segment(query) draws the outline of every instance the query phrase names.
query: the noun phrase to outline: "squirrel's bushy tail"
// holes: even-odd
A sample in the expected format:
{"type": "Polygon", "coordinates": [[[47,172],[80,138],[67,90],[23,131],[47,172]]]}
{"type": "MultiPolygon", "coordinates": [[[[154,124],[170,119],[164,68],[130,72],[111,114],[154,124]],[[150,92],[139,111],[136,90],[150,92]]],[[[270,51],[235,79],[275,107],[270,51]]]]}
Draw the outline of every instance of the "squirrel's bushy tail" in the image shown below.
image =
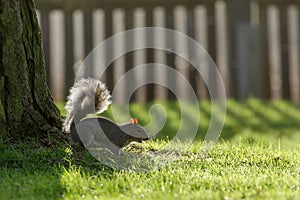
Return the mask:
{"type": "Polygon", "coordinates": [[[106,110],[111,103],[111,96],[105,84],[98,80],[89,78],[87,79],[82,79],[76,83],[74,85],[70,90],[70,94],[69,94],[65,108],[67,112],[66,118],[64,122],[64,131],[70,132],[70,126],[73,121],[78,122],[89,114],[96,113],[101,113],[106,110]]]}

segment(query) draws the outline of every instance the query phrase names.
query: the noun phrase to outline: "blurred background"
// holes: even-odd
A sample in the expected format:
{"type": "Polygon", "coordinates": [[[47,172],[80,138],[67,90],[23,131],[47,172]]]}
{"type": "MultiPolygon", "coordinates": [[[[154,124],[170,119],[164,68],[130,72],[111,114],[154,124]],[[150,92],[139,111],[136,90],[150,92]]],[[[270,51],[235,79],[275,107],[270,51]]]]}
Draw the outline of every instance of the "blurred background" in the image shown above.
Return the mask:
{"type": "MultiPolygon", "coordinates": [[[[47,76],[47,82],[56,101],[64,101],[69,89],[73,84],[78,67],[87,54],[98,44],[114,34],[130,29],[140,27],[163,27],[180,31],[199,42],[206,50],[217,65],[222,75],[228,97],[242,100],[251,97],[266,99],[286,99],[299,103],[300,95],[300,39],[300,0],[294,0],[140,0],[35,0],[40,24],[42,30],[47,76]]],[[[112,63],[101,78],[111,90],[121,75],[135,66],[146,63],[160,63],[165,64],[177,70],[187,78],[194,89],[199,99],[209,99],[206,86],[201,77],[187,61],[170,52],[153,49],[145,49],[128,53],[112,63]]],[[[165,88],[158,85],[148,85],[138,89],[132,99],[133,101],[142,102],[150,101],[154,99],[167,99],[175,97],[165,88]]],[[[173,45],[190,53],[190,58],[195,60],[199,56],[190,52],[186,41],[178,41],[171,37],[173,45]]],[[[120,43],[108,48],[105,53],[113,54],[119,49],[131,44],[124,40],[120,43]]],[[[151,37],[155,42],[164,43],[170,39],[163,35],[155,35],[151,37]]],[[[156,79],[166,79],[167,75],[154,70],[153,74],[156,79]]],[[[137,74],[135,79],[144,78],[150,74],[146,72],[142,74],[137,74]]],[[[146,40],[145,36],[138,34],[134,40],[146,40]]],[[[91,69],[88,73],[97,74],[97,68],[91,69]]],[[[118,95],[119,101],[122,101],[122,95],[118,95]]]]}

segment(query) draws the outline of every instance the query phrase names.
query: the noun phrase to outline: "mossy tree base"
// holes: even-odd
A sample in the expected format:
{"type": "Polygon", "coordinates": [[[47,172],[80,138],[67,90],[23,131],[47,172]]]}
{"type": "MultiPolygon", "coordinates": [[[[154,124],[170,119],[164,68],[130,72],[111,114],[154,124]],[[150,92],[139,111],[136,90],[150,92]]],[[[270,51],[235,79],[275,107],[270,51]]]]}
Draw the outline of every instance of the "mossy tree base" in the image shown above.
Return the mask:
{"type": "Polygon", "coordinates": [[[35,7],[33,0],[1,0],[0,3],[0,93],[0,136],[3,142],[31,139],[41,141],[45,144],[49,144],[53,141],[64,139],[65,137],[61,130],[61,119],[59,111],[55,105],[45,81],[45,72],[44,59],[41,41],[41,32],[38,23],[35,7]]]}

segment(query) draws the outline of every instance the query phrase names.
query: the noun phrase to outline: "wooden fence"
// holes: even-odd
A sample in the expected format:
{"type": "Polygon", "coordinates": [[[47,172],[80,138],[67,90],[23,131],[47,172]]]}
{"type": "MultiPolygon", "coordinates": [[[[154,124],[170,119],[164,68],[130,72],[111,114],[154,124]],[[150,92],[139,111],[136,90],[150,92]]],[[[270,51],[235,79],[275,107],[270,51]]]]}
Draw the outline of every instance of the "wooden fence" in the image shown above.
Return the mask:
{"type": "MultiPolygon", "coordinates": [[[[74,66],[88,54],[97,44],[116,33],[138,27],[164,27],[177,30],[184,33],[198,41],[208,52],[211,57],[216,63],[222,75],[228,97],[242,99],[253,96],[263,98],[282,98],[300,101],[300,1],[294,0],[166,0],[35,0],[42,31],[48,84],[51,89],[55,99],[59,100],[64,99],[68,92],[68,88],[73,85],[75,72],[74,66]]],[[[208,98],[207,88],[199,75],[189,66],[182,60],[178,63],[178,56],[163,51],[147,49],[143,51],[138,51],[129,53],[117,60],[107,69],[102,78],[111,90],[121,74],[136,65],[144,63],[163,63],[176,69],[187,77],[199,98],[208,98]]],[[[172,93],[159,85],[148,85],[137,90],[134,97],[138,101],[146,101],[156,98],[163,99],[172,97],[172,93]]],[[[130,44],[126,41],[111,48],[105,53],[112,54],[116,49],[130,44]]],[[[155,39],[159,42],[167,41],[159,37],[155,39]]],[[[153,76],[163,76],[156,71],[153,76]]],[[[95,70],[88,73],[96,73],[97,69],[93,69],[95,70]]],[[[174,45],[182,45],[175,42],[174,40],[174,45]]]]}

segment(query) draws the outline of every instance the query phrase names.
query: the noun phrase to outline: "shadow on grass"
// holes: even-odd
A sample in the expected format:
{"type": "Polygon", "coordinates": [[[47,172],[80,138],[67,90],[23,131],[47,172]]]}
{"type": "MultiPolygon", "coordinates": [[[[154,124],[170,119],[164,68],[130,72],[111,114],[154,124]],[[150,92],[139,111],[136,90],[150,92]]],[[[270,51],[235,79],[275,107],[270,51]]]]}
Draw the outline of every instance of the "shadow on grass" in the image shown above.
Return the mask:
{"type": "Polygon", "coordinates": [[[63,199],[65,193],[68,187],[68,183],[63,181],[65,176],[68,175],[69,171],[74,171],[80,173],[80,170],[85,172],[97,174],[100,172],[107,178],[112,175],[112,169],[102,165],[94,159],[91,155],[87,154],[83,156],[75,153],[75,156],[70,154],[64,148],[52,148],[54,149],[40,147],[36,144],[15,144],[13,145],[0,145],[1,154],[0,155],[0,199],[63,199]]]}

